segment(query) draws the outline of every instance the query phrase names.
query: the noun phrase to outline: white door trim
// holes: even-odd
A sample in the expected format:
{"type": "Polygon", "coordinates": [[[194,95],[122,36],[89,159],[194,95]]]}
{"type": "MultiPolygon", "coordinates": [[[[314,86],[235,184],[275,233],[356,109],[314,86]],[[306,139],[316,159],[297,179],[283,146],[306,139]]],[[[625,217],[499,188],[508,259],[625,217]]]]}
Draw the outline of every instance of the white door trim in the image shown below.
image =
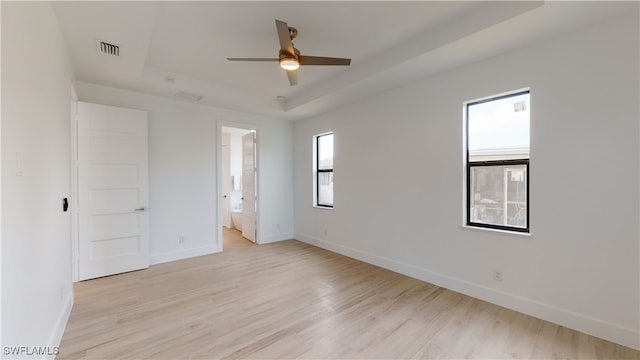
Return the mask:
{"type": "Polygon", "coordinates": [[[71,216],[71,236],[72,282],[79,282],[79,247],[78,234],[79,230],[78,223],[78,184],[77,180],[78,172],[78,152],[77,127],[78,115],[77,117],[78,96],[72,83],[71,91],[70,138],[70,167],[71,175],[69,209],[71,216]]]}
{"type": "Polygon", "coordinates": [[[257,210],[255,214],[256,230],[256,244],[260,244],[261,235],[260,232],[261,202],[260,195],[261,191],[260,186],[260,176],[261,172],[260,159],[260,127],[252,124],[227,121],[221,119],[217,119],[216,136],[216,184],[217,233],[216,244],[219,251],[223,251],[222,206],[222,187],[222,127],[230,127],[256,131],[256,155],[255,159],[256,173],[256,194],[257,210]]]}

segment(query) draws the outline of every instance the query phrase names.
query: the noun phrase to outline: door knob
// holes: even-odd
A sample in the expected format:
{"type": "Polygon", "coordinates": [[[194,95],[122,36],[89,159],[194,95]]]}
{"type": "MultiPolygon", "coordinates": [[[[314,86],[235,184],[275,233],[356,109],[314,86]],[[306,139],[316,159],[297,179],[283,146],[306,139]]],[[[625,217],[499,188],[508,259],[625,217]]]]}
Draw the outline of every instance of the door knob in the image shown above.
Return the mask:
{"type": "Polygon", "coordinates": [[[138,212],[145,211],[146,209],[145,207],[142,207],[134,209],[134,211],[138,212]]]}
{"type": "Polygon", "coordinates": [[[227,198],[227,195],[224,195],[223,198],[227,198]]]}

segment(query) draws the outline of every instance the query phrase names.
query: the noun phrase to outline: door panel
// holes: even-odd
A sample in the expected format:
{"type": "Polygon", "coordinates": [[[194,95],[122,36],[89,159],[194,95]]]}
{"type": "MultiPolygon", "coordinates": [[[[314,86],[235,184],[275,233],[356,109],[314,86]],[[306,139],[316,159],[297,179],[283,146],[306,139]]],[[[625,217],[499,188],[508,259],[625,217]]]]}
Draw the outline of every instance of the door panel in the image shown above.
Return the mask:
{"type": "Polygon", "coordinates": [[[255,132],[250,132],[242,137],[243,161],[242,184],[243,182],[242,197],[243,209],[242,232],[242,236],[256,243],[256,222],[255,218],[256,206],[255,157],[255,132]]]}
{"type": "Polygon", "coordinates": [[[78,102],[78,162],[79,272],[79,280],[83,280],[145,268],[149,265],[148,242],[148,160],[147,137],[147,112],[88,103],[78,102]]]}
{"type": "Polygon", "coordinates": [[[92,223],[91,221],[92,230],[96,239],[104,239],[122,237],[126,237],[133,234],[137,234],[140,226],[138,214],[132,213],[126,213],[124,214],[112,214],[92,217],[92,223]]]}
{"type": "Polygon", "coordinates": [[[140,238],[136,235],[131,237],[121,237],[110,239],[99,239],[91,242],[90,258],[93,260],[107,259],[135,255],[139,252],[140,238]]]}
{"type": "Polygon", "coordinates": [[[231,162],[230,139],[231,137],[229,133],[222,133],[222,154],[221,152],[222,159],[222,191],[223,195],[222,204],[222,218],[223,226],[229,228],[231,227],[231,214],[230,210],[231,188],[231,162]]]}
{"type": "Polygon", "coordinates": [[[110,164],[94,164],[89,166],[88,171],[89,180],[95,187],[100,188],[116,187],[119,188],[135,187],[138,181],[138,167],[134,165],[110,164]]]}

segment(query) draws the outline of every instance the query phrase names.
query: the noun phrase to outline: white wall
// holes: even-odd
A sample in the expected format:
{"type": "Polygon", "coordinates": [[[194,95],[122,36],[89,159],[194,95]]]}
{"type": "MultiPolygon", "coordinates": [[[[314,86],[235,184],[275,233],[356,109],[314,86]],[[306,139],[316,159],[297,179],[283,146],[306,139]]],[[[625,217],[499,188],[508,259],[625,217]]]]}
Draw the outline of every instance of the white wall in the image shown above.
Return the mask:
{"type": "Polygon", "coordinates": [[[626,345],[640,349],[639,248],[639,55],[638,14],[628,14],[589,28],[431,77],[311,119],[294,123],[295,238],[483,299],[626,345]],[[463,228],[462,102],[527,87],[531,88],[531,151],[530,196],[531,236],[463,228]],[[335,132],[335,210],[312,208],[312,135],[329,131],[335,132]],[[503,272],[503,282],[493,280],[494,268],[503,272]]]}
{"type": "Polygon", "coordinates": [[[62,199],[70,194],[70,124],[71,70],[64,43],[55,16],[49,3],[2,2],[2,96],[1,100],[2,138],[2,309],[2,346],[52,347],[58,345],[72,305],[70,214],[62,212],[62,199]],[[16,176],[16,152],[22,156],[22,176],[16,176]]]}
{"type": "Polygon", "coordinates": [[[260,129],[261,141],[259,145],[262,167],[260,189],[264,195],[261,199],[261,215],[259,232],[263,239],[274,241],[292,238],[293,231],[291,138],[292,126],[290,122],[193,104],[181,101],[80,82],[76,88],[81,101],[146,110],[149,115],[150,247],[152,264],[220,251],[217,246],[218,223],[217,202],[216,137],[217,119],[254,125],[260,129]],[[184,236],[184,244],[178,244],[178,236],[184,236]],[[281,194],[283,198],[275,198],[271,192],[281,194]]]}

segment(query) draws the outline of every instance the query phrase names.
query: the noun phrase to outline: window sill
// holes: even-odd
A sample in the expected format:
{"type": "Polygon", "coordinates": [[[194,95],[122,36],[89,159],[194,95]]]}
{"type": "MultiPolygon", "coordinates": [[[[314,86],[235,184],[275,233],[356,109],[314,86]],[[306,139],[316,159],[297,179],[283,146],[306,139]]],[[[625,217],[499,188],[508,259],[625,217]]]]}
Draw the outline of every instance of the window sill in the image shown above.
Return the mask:
{"type": "Polygon", "coordinates": [[[461,228],[471,231],[482,231],[494,233],[499,233],[507,235],[514,235],[526,237],[532,237],[532,235],[530,231],[529,233],[525,232],[513,231],[501,229],[496,229],[480,227],[465,225],[461,225],[461,228]]]}
{"type": "Polygon", "coordinates": [[[334,210],[334,207],[329,207],[323,206],[313,205],[313,208],[327,210],[334,210]]]}

